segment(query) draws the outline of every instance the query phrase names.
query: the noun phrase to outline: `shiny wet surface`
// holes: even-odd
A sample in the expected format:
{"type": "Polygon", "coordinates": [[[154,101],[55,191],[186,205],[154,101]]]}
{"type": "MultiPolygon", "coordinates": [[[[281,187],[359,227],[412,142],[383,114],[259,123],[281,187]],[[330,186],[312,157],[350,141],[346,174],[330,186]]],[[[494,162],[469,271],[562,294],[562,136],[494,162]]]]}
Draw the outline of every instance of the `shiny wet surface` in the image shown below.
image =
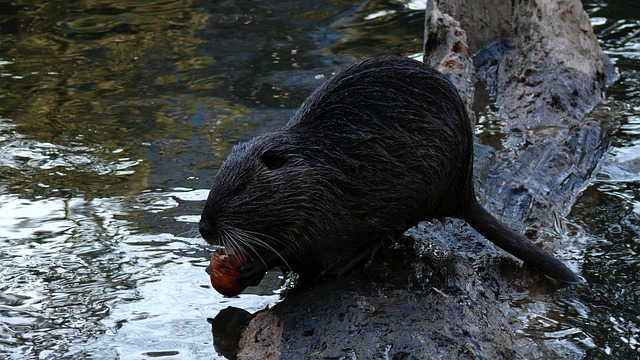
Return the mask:
{"type": "Polygon", "coordinates": [[[591,359],[627,359],[640,357],[640,282],[637,276],[640,263],[640,5],[620,1],[585,3],[602,47],[611,58],[618,69],[621,78],[606,92],[607,101],[596,108],[591,116],[613,126],[611,149],[605,157],[592,185],[587,188],[574,207],[568,218],[569,235],[577,238],[583,253],[581,272],[590,284],[589,289],[578,293],[575,298],[555,299],[553,308],[557,314],[562,314],[558,323],[552,324],[557,330],[553,332],[542,332],[543,337],[551,335],[550,343],[571,339],[572,343],[580,350],[575,352],[591,359]]]}
{"type": "MultiPolygon", "coordinates": [[[[12,2],[0,4],[0,297],[0,358],[143,358],[164,356],[185,359],[215,358],[208,319],[229,305],[255,311],[278,300],[278,274],[272,275],[269,285],[227,300],[211,290],[205,270],[210,250],[197,234],[197,222],[208,191],[209,181],[234,143],[282,125],[308,94],[339,68],[357,59],[383,54],[414,55],[421,51],[424,6],[420,0],[391,2],[375,1],[295,2],[223,1],[49,2],[12,2]]],[[[620,70],[620,78],[607,93],[608,100],[595,115],[613,123],[613,146],[594,182],[581,197],[569,217],[566,236],[579,238],[572,252],[580,255],[582,275],[592,284],[589,292],[565,292],[537,299],[545,311],[532,313],[525,336],[579,358],[632,357],[640,355],[640,285],[637,280],[640,218],[640,9],[621,2],[597,2],[587,7],[603,46],[620,70]]]]}

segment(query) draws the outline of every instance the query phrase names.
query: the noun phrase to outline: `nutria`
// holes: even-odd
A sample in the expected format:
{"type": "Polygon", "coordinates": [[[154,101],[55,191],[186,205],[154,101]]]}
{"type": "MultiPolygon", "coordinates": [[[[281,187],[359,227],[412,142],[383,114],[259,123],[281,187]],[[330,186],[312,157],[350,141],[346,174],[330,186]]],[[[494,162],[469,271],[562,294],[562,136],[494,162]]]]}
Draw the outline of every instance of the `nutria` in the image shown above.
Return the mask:
{"type": "Polygon", "coordinates": [[[251,259],[240,270],[240,277],[249,284],[256,284],[270,267],[283,266],[302,274],[342,274],[357,264],[369,261],[383,244],[398,237],[406,230],[423,220],[446,217],[462,218],[493,243],[552,278],[567,284],[581,283],[581,279],[558,260],[521,235],[499,222],[477,202],[473,184],[473,130],[464,106],[454,87],[443,75],[418,61],[400,57],[379,57],[358,62],[341,71],[312,94],[284,127],[235,146],[215,177],[199,225],[200,234],[210,243],[243,252],[251,259]]]}

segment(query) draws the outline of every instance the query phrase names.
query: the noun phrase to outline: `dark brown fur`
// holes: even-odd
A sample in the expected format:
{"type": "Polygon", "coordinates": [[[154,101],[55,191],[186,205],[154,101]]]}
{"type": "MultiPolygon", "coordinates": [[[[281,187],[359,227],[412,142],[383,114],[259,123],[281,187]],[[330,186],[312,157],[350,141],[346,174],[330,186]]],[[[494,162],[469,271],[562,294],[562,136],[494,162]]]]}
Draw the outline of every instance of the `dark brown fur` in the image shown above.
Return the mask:
{"type": "Polygon", "coordinates": [[[396,238],[419,221],[445,217],[461,217],[495,244],[551,277],[567,283],[577,283],[581,280],[559,261],[519,234],[508,229],[482,208],[476,200],[472,179],[473,145],[472,127],[457,91],[444,76],[420,62],[400,57],[382,57],[362,61],[348,67],[314,92],[284,127],[235,146],[215,177],[200,223],[201,234],[210,243],[244,251],[255,260],[242,269],[244,278],[256,282],[268,267],[286,266],[299,273],[342,273],[371,255],[385,242],[396,238]]]}

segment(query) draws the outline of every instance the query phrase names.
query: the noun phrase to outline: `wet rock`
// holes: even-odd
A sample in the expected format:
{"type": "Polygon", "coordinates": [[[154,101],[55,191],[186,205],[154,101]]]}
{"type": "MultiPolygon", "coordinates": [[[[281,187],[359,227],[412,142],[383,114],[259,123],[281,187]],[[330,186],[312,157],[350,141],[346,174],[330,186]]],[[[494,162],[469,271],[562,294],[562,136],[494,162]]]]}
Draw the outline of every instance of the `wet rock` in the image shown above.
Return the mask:
{"type": "Polygon", "coordinates": [[[513,2],[509,1],[497,0],[468,1],[466,0],[439,0],[433,1],[429,0],[428,3],[434,3],[439,8],[441,12],[447,14],[460,23],[460,27],[465,30],[467,37],[467,41],[470,53],[475,53],[484,48],[489,44],[498,41],[512,38],[512,12],[513,2]]]}
{"type": "Polygon", "coordinates": [[[474,86],[475,80],[475,70],[468,50],[466,32],[460,27],[460,23],[447,14],[443,14],[433,2],[429,1],[425,23],[424,46],[424,62],[449,77],[466,105],[471,120],[476,121],[472,108],[475,90],[474,86]]]}
{"type": "Polygon", "coordinates": [[[525,131],[547,126],[569,126],[580,121],[601,97],[602,91],[613,78],[613,68],[611,62],[601,49],[593,32],[588,17],[579,1],[536,1],[534,2],[516,2],[513,8],[512,28],[514,32],[510,39],[511,45],[501,60],[497,75],[496,103],[502,116],[508,120],[507,124],[510,129],[525,131]]]}
{"type": "Polygon", "coordinates": [[[238,358],[243,359],[298,359],[337,359],[341,358],[384,359],[408,359],[476,357],[480,355],[501,358],[513,358],[515,354],[508,332],[503,331],[509,328],[509,316],[500,316],[498,322],[491,319],[496,312],[510,312],[507,306],[496,307],[496,293],[474,283],[481,280],[474,273],[474,265],[470,259],[451,255],[440,258],[417,255],[408,240],[405,245],[389,249],[381,260],[368,273],[356,272],[342,279],[329,279],[309,288],[303,286],[286,295],[286,299],[272,309],[259,312],[245,331],[238,358]],[[429,273],[427,281],[416,274],[429,273]]]}
{"type": "Polygon", "coordinates": [[[212,326],[212,332],[214,343],[214,347],[217,353],[231,359],[237,359],[238,345],[245,328],[254,316],[246,310],[234,307],[228,307],[219,312],[214,318],[206,319],[212,326]]]}

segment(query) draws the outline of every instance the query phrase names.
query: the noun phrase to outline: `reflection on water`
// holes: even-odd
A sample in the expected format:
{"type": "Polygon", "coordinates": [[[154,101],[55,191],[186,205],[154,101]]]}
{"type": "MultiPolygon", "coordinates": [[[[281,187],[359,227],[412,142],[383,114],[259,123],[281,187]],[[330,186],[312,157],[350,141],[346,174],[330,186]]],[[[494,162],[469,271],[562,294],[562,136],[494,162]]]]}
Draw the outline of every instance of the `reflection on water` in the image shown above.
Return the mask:
{"type": "Polygon", "coordinates": [[[226,300],[210,289],[204,269],[209,252],[195,229],[210,179],[233,143],[283,124],[307,95],[340,67],[358,57],[384,53],[410,54],[420,52],[423,11],[409,0],[383,5],[365,1],[320,2],[196,1],[147,0],[131,2],[95,1],[60,2],[56,1],[6,2],[0,4],[0,176],[0,357],[56,358],[60,357],[135,358],[165,355],[196,359],[215,358],[208,319],[230,304],[254,312],[277,300],[277,295],[246,295],[226,300]],[[368,11],[388,7],[391,15],[366,21],[368,11]]]}
{"type": "MultiPolygon", "coordinates": [[[[14,1],[0,3],[0,269],[0,356],[42,358],[143,358],[163,355],[186,359],[215,358],[207,319],[228,305],[255,311],[277,301],[277,294],[246,294],[226,300],[210,289],[204,269],[209,251],[198,237],[195,226],[208,191],[209,180],[234,143],[283,124],[307,95],[339,68],[355,59],[382,54],[417,54],[421,48],[424,5],[420,0],[330,2],[198,1],[14,1]]],[[[597,2],[587,6],[602,42],[620,69],[621,79],[609,92],[611,105],[603,105],[602,116],[619,122],[611,150],[594,185],[587,190],[570,217],[585,249],[574,249],[584,260],[582,272],[593,285],[590,293],[563,293],[536,300],[542,310],[534,313],[525,337],[539,339],[553,351],[596,358],[637,356],[640,316],[637,273],[640,225],[640,26],[640,10],[624,2],[597,2]]]]}

